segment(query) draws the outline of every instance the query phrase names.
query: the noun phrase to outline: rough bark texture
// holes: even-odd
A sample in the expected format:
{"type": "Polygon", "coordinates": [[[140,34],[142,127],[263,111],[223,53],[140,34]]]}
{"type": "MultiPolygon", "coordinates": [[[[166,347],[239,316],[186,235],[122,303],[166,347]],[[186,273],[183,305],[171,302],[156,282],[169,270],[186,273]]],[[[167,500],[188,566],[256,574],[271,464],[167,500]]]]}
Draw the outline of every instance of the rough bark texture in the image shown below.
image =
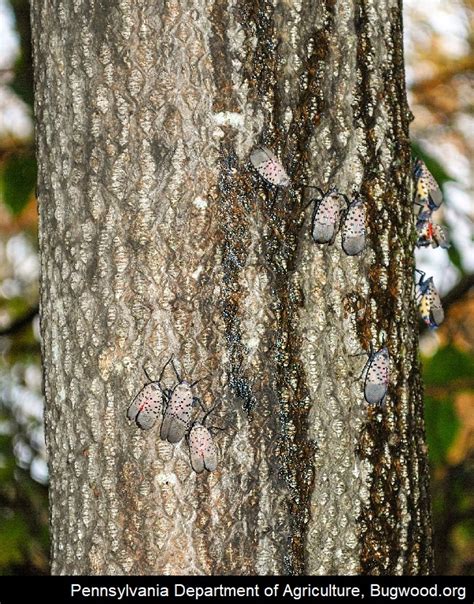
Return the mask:
{"type": "MultiPolygon", "coordinates": [[[[300,2],[250,2],[238,0],[147,1],[47,0],[32,3],[35,67],[42,281],[41,314],[51,488],[52,567],[54,573],[414,574],[430,572],[432,564],[428,483],[412,280],[413,248],[409,186],[410,158],[402,44],[401,3],[397,0],[304,0],[300,2]],[[211,422],[228,428],[216,436],[222,457],[217,472],[198,476],[191,471],[185,444],[174,446],[161,442],[157,429],[144,433],[125,419],[128,403],[144,384],[143,365],[155,376],[172,353],[188,380],[203,379],[195,389],[206,405],[221,401],[211,422]],[[370,245],[360,257],[350,258],[341,251],[339,235],[333,247],[314,245],[302,182],[345,190],[360,188],[369,205],[370,245]],[[387,405],[382,410],[367,409],[359,376],[366,359],[355,355],[386,340],[392,356],[392,374],[387,405]],[[248,165],[249,150],[262,142],[280,154],[296,186],[279,191],[265,184],[248,165]]],[[[166,372],[165,383],[172,387],[173,374],[166,372]]]]}

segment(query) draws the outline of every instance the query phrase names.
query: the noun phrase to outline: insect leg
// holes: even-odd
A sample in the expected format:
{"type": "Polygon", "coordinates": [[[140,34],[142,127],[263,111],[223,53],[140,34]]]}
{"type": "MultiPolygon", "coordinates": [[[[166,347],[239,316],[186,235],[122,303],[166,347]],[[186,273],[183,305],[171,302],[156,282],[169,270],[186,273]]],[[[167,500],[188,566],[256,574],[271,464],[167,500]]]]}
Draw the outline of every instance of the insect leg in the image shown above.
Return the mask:
{"type": "Polygon", "coordinates": [[[204,413],[206,413],[206,409],[201,400],[199,397],[194,397],[193,396],[192,403],[194,407],[197,403],[199,405],[204,413]]]}
{"type": "Polygon", "coordinates": [[[324,194],[323,190],[319,187],[311,185],[304,185],[306,189],[307,188],[311,188],[317,190],[320,195],[323,196],[324,196],[324,194]]]}

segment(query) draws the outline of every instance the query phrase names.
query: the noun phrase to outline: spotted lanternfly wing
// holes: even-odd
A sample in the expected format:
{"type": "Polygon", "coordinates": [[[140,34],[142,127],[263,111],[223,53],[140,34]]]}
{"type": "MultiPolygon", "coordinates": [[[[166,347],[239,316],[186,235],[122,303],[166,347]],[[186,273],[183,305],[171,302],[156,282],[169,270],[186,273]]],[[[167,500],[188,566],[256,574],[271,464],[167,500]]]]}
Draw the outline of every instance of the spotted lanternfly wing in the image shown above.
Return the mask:
{"type": "Polygon", "coordinates": [[[432,224],[432,235],[433,241],[432,246],[435,247],[439,246],[444,249],[449,249],[450,245],[448,234],[446,229],[442,226],[437,224],[432,224]]]}
{"type": "Polygon", "coordinates": [[[279,159],[268,149],[264,147],[259,147],[252,152],[250,156],[250,160],[253,166],[263,178],[272,184],[277,186],[286,187],[290,185],[290,179],[279,159]]]}
{"type": "Polygon", "coordinates": [[[431,328],[435,328],[439,326],[444,319],[444,312],[440,297],[434,285],[432,276],[424,281],[423,275],[417,285],[417,296],[418,306],[422,320],[431,328]]]}
{"type": "Polygon", "coordinates": [[[342,209],[342,202],[340,194],[334,189],[324,195],[315,205],[312,220],[312,234],[313,240],[317,243],[324,243],[333,244],[338,231],[340,224],[342,209]]]}
{"type": "Polygon", "coordinates": [[[366,400],[369,404],[380,405],[382,404],[387,392],[389,381],[389,353],[387,348],[383,347],[378,351],[373,353],[369,358],[364,387],[364,395],[366,400]]]}
{"type": "Polygon", "coordinates": [[[415,195],[415,201],[422,205],[427,203],[431,209],[436,210],[443,202],[442,192],[438,184],[422,160],[416,159],[414,167],[414,175],[416,184],[415,195]]]}
{"type": "Polygon", "coordinates": [[[218,461],[218,455],[217,448],[213,441],[212,435],[206,427],[196,422],[192,428],[189,434],[188,440],[190,452],[190,459],[193,470],[197,473],[201,473],[204,469],[210,472],[214,471],[217,467],[218,461]]]}
{"type": "Polygon", "coordinates": [[[161,416],[163,407],[163,395],[158,382],[152,382],[148,384],[139,392],[130,405],[127,411],[127,416],[129,420],[134,420],[139,427],[144,430],[148,430],[152,428],[158,418],[161,416]]]}
{"type": "Polygon", "coordinates": [[[363,251],[366,245],[366,209],[365,200],[358,197],[352,201],[346,213],[342,227],[341,236],[341,241],[342,247],[346,254],[351,256],[356,255],[363,251]]]}
{"type": "Polygon", "coordinates": [[[177,443],[182,439],[189,428],[192,414],[193,402],[193,397],[190,385],[185,380],[176,386],[172,392],[164,414],[160,435],[162,440],[167,440],[171,443],[177,443]]]}

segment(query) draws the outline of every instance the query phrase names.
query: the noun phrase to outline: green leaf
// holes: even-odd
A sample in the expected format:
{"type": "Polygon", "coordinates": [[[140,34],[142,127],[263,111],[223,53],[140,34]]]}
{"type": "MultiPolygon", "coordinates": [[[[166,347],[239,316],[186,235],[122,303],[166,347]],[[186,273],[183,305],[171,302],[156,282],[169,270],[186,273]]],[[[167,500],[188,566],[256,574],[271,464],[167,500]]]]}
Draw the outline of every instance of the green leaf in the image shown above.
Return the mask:
{"type": "Polygon", "coordinates": [[[19,215],[27,204],[29,199],[35,188],[37,168],[35,158],[33,154],[29,153],[27,154],[12,154],[3,165],[0,174],[0,188],[2,197],[5,204],[14,215],[19,215]]]}
{"type": "Polygon", "coordinates": [[[474,358],[453,346],[449,345],[439,349],[433,357],[423,360],[423,370],[424,379],[427,385],[445,386],[451,382],[458,380],[467,379],[471,380],[474,375],[474,358]]]}
{"type": "Polygon", "coordinates": [[[15,66],[15,78],[11,86],[16,93],[21,98],[31,107],[33,106],[33,73],[31,39],[31,31],[29,9],[29,2],[22,0],[10,0],[10,4],[14,12],[16,29],[18,34],[20,45],[20,53],[15,66]]]}
{"type": "Polygon", "coordinates": [[[9,518],[2,518],[0,524],[0,542],[2,545],[0,548],[0,568],[10,564],[19,563],[23,562],[24,556],[23,549],[27,541],[28,531],[27,525],[23,519],[17,515],[9,518]]]}
{"type": "Polygon", "coordinates": [[[451,262],[460,272],[463,277],[466,273],[465,269],[464,269],[461,255],[457,247],[453,242],[451,237],[451,245],[448,251],[448,255],[451,262]]]}
{"type": "Polygon", "coordinates": [[[436,466],[445,463],[448,451],[455,438],[459,428],[459,422],[453,402],[448,399],[437,399],[427,396],[425,400],[425,419],[427,440],[429,451],[430,462],[436,466]]]}

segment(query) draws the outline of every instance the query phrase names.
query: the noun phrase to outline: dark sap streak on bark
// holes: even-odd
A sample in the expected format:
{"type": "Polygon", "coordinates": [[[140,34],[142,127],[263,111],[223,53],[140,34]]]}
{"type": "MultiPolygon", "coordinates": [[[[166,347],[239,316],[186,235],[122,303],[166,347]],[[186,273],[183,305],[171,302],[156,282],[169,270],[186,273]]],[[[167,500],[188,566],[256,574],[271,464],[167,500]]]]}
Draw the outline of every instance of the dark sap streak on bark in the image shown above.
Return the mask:
{"type": "MultiPolygon", "coordinates": [[[[384,178],[383,171],[387,169],[380,162],[371,132],[374,126],[374,117],[367,114],[367,108],[373,100],[369,85],[370,78],[367,69],[367,57],[373,54],[372,42],[366,26],[369,22],[364,3],[358,5],[359,12],[356,17],[356,35],[358,42],[358,68],[361,78],[362,95],[358,110],[366,133],[366,142],[368,153],[367,164],[376,168],[370,173],[365,175],[363,193],[369,201],[369,223],[379,223],[379,228],[389,229],[401,243],[403,261],[411,262],[413,242],[404,234],[406,222],[412,219],[410,204],[405,203],[407,187],[403,175],[409,173],[410,153],[408,138],[408,112],[404,82],[403,47],[401,25],[394,13],[391,23],[392,34],[386,42],[396,59],[383,73],[384,90],[380,91],[385,99],[395,94],[400,109],[389,117],[390,128],[388,145],[391,150],[392,162],[384,178]],[[383,203],[388,211],[389,221],[381,221],[371,201],[376,184],[384,188],[383,203]],[[393,208],[400,208],[397,213],[393,208]]],[[[402,414],[396,412],[396,432],[392,437],[385,417],[381,423],[369,419],[360,441],[360,454],[371,462],[375,469],[374,476],[371,486],[371,506],[361,512],[361,573],[366,574],[389,574],[395,572],[397,560],[400,555],[400,527],[402,523],[399,493],[403,470],[399,460],[401,453],[405,453],[405,459],[411,460],[411,453],[420,460],[420,451],[408,451],[417,440],[404,425],[402,414]],[[384,446],[388,440],[389,458],[384,455],[384,446]]],[[[400,378],[404,373],[402,364],[408,361],[392,346],[400,341],[400,329],[397,323],[396,295],[388,296],[380,283],[376,266],[382,262],[382,254],[377,252],[377,239],[371,241],[378,257],[376,264],[369,274],[372,295],[376,299],[380,317],[374,318],[367,312],[360,330],[367,337],[370,333],[371,322],[375,320],[379,330],[391,334],[392,348],[392,374],[400,378]]],[[[412,519],[408,527],[408,567],[404,572],[413,572],[409,565],[410,551],[419,541],[420,523],[412,519]]],[[[389,393],[396,406],[401,399],[402,383],[391,383],[389,393]]],[[[400,254],[392,253],[389,268],[390,279],[397,279],[396,265],[400,254]]],[[[410,480],[410,498],[416,495],[415,480],[410,480]]],[[[403,284],[394,282],[388,286],[404,292],[403,284]]],[[[414,502],[408,502],[409,509],[416,509],[414,502]]],[[[423,564],[423,558],[417,554],[415,558],[423,564]]],[[[419,395],[417,399],[418,410],[422,403],[419,395]]],[[[409,468],[408,473],[411,479],[413,471],[409,468]]],[[[418,416],[414,422],[419,425],[418,416]]]]}
{"type": "Polygon", "coordinates": [[[216,0],[213,5],[212,11],[210,15],[211,26],[210,47],[214,70],[215,87],[217,92],[216,96],[213,101],[213,111],[217,113],[226,111],[233,112],[240,111],[234,95],[234,87],[231,76],[233,70],[232,67],[229,41],[228,37],[229,15],[229,9],[227,0],[216,0]]]}
{"type": "MultiPolygon", "coordinates": [[[[393,299],[387,295],[379,277],[378,267],[383,265],[383,254],[378,242],[378,229],[394,229],[395,225],[382,218],[374,205],[377,185],[385,189],[383,196],[383,206],[387,208],[389,217],[394,218],[394,212],[390,209],[397,206],[394,192],[386,185],[392,181],[389,175],[383,175],[384,167],[375,145],[374,129],[376,122],[377,101],[371,88],[368,62],[372,62],[375,55],[368,27],[369,23],[364,2],[360,2],[356,7],[355,28],[358,42],[357,55],[357,68],[361,81],[361,94],[357,113],[364,126],[366,138],[367,158],[364,164],[373,167],[364,174],[362,193],[367,198],[368,218],[369,224],[377,224],[378,228],[371,231],[371,243],[376,255],[375,265],[369,272],[370,288],[372,295],[376,300],[379,311],[379,317],[372,317],[370,312],[365,313],[362,331],[366,337],[371,337],[371,328],[375,322],[377,334],[384,330],[388,335],[392,332],[395,312],[393,299]],[[371,116],[368,109],[372,109],[371,116]]],[[[393,565],[396,561],[398,538],[397,531],[390,520],[397,517],[397,488],[399,480],[390,461],[385,460],[384,449],[388,436],[388,427],[384,418],[382,422],[374,421],[378,410],[371,412],[360,442],[360,453],[362,458],[368,459],[374,468],[374,476],[370,488],[370,505],[361,511],[361,573],[366,574],[375,574],[393,572],[393,565]]],[[[365,337],[365,348],[369,348],[369,343],[365,337]]],[[[378,347],[382,341],[373,344],[378,347]]]]}
{"type": "MultiPolygon", "coordinates": [[[[412,508],[417,510],[419,517],[416,525],[412,520],[408,527],[408,534],[412,536],[411,543],[411,551],[420,565],[420,573],[433,573],[433,564],[431,534],[431,510],[429,492],[429,468],[424,444],[426,441],[424,428],[423,385],[420,378],[420,364],[417,353],[418,349],[417,315],[416,310],[412,308],[409,318],[412,343],[410,349],[412,353],[412,359],[405,359],[401,358],[401,362],[409,362],[412,369],[410,377],[411,383],[416,385],[416,394],[412,400],[412,411],[414,416],[413,429],[413,434],[409,434],[408,442],[411,448],[407,453],[407,458],[410,462],[410,468],[408,474],[410,481],[410,492],[413,497],[419,489],[417,502],[410,502],[412,508]],[[411,468],[411,462],[414,458],[418,467],[416,474],[420,477],[418,481],[418,489],[414,479],[415,474],[411,468]]],[[[403,31],[401,18],[397,19],[394,12],[391,19],[392,38],[395,42],[393,46],[393,70],[397,77],[391,78],[397,88],[397,96],[400,100],[401,119],[395,122],[399,129],[396,133],[400,138],[409,136],[408,127],[411,115],[406,98],[403,46],[403,31]]],[[[405,209],[403,216],[412,226],[412,237],[401,239],[405,246],[410,264],[408,269],[411,274],[415,268],[412,255],[414,236],[412,209],[412,201],[409,197],[401,207],[405,209]]],[[[409,147],[405,146],[397,151],[397,156],[401,156],[399,171],[399,178],[402,183],[404,174],[411,174],[411,153],[409,147]]],[[[416,572],[410,568],[410,572],[416,572]]]]}
{"type": "Polygon", "coordinates": [[[245,349],[241,342],[241,331],[239,315],[240,304],[244,296],[239,280],[239,275],[247,260],[250,243],[248,209],[246,200],[252,197],[252,184],[248,178],[237,176],[239,169],[238,160],[229,143],[227,147],[223,145],[222,152],[224,158],[220,173],[219,188],[222,264],[224,276],[224,295],[221,301],[228,350],[230,356],[229,385],[234,394],[243,401],[244,408],[248,413],[252,410],[256,403],[249,378],[245,376],[243,365],[246,354],[245,349]]]}
{"type": "MultiPolygon", "coordinates": [[[[293,195],[282,196],[281,207],[276,207],[272,220],[285,236],[273,254],[268,249],[267,258],[270,272],[276,274],[275,292],[278,298],[281,312],[279,319],[280,332],[278,340],[282,342],[276,384],[281,403],[281,435],[280,443],[283,461],[282,474],[290,488],[289,507],[291,534],[290,551],[286,561],[289,574],[305,574],[305,562],[306,528],[309,520],[311,496],[314,486],[314,457],[316,444],[308,438],[308,415],[311,407],[304,372],[299,359],[301,344],[294,335],[297,331],[298,309],[304,302],[301,291],[294,291],[297,286],[291,285],[289,277],[295,270],[298,257],[298,243],[304,221],[303,210],[304,197],[300,188],[298,199],[293,195]],[[285,270],[280,272],[278,255],[285,253],[285,270]],[[292,421],[294,430],[291,436],[288,432],[288,418],[292,421]],[[296,391],[291,387],[292,382],[297,384],[296,391]],[[292,213],[287,208],[295,208],[292,213]],[[288,398],[282,397],[283,392],[288,398]]],[[[311,136],[329,102],[324,90],[318,84],[318,77],[328,54],[328,37],[334,26],[334,14],[330,12],[322,29],[309,34],[314,40],[314,51],[306,63],[307,85],[292,109],[293,117],[285,142],[286,155],[293,180],[298,188],[304,165],[309,159],[306,151],[311,136]]],[[[302,48],[307,48],[304,42],[302,48]]]]}
{"type": "MultiPolygon", "coordinates": [[[[264,230],[263,243],[269,281],[272,285],[274,299],[271,310],[275,318],[276,331],[270,364],[274,369],[272,389],[278,393],[279,407],[279,444],[280,474],[289,488],[288,511],[291,521],[290,550],[286,558],[286,569],[291,575],[304,573],[305,530],[309,519],[309,508],[314,479],[313,470],[314,443],[307,439],[309,403],[305,379],[299,358],[300,343],[295,338],[298,307],[304,302],[298,287],[289,284],[298,257],[298,242],[303,222],[301,196],[292,191],[276,191],[266,188],[267,192],[263,208],[264,230]],[[288,429],[290,420],[294,426],[293,434],[288,429]]],[[[255,99],[255,105],[260,110],[259,99],[268,98],[272,103],[271,115],[267,115],[262,134],[263,142],[276,149],[285,148],[285,162],[289,167],[293,181],[297,183],[303,170],[308,142],[328,101],[318,82],[318,74],[328,53],[328,33],[334,26],[334,13],[329,13],[325,27],[318,31],[311,32],[315,50],[306,63],[307,85],[292,109],[293,119],[286,135],[281,124],[285,108],[278,87],[278,42],[275,38],[275,29],[269,8],[263,3],[250,9],[246,6],[243,27],[257,34],[258,44],[250,64],[245,66],[245,73],[250,86],[249,97],[255,99]]],[[[238,293],[232,301],[228,298],[225,303],[226,311],[225,315],[233,369],[241,362],[243,352],[239,344],[238,311],[238,293]]],[[[237,255],[236,246],[245,246],[240,236],[236,236],[237,226],[235,222],[225,227],[223,249],[226,278],[237,287],[238,270],[230,270],[231,259],[237,255]]],[[[231,183],[223,171],[221,175],[220,194],[228,196],[231,190],[240,191],[242,197],[232,204],[234,217],[240,215],[244,190],[252,191],[243,177],[238,187],[231,183]]],[[[248,411],[252,409],[253,399],[248,381],[241,377],[233,380],[234,391],[244,400],[244,406],[248,411]]]]}

